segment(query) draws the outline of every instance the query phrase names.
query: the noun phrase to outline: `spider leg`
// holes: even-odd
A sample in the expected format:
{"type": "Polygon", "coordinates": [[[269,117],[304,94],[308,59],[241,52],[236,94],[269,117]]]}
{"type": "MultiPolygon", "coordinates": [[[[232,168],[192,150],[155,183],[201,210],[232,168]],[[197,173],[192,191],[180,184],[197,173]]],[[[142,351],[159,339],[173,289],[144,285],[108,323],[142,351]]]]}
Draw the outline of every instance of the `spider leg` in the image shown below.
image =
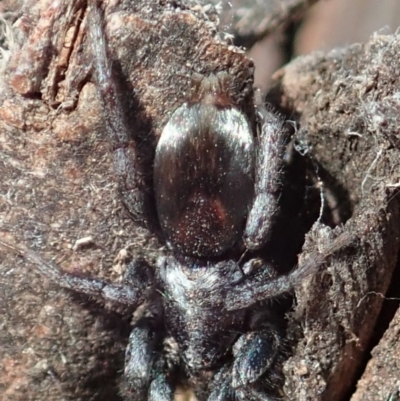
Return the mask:
{"type": "MultiPolygon", "coordinates": [[[[212,383],[211,384],[211,392],[207,400],[208,401],[272,401],[273,399],[261,388],[254,388],[253,384],[248,384],[246,387],[234,388],[233,384],[232,369],[228,363],[216,374],[212,383]]],[[[261,386],[254,386],[259,387],[261,386]]]]}
{"type": "Polygon", "coordinates": [[[318,272],[322,265],[326,263],[328,257],[354,240],[353,236],[348,233],[343,233],[329,244],[322,252],[315,252],[311,254],[287,275],[277,276],[274,273],[274,266],[266,262],[262,262],[258,259],[252,259],[246,262],[242,268],[234,261],[219,262],[219,269],[230,266],[229,270],[231,275],[227,275],[220,281],[221,285],[213,287],[211,292],[205,287],[208,296],[204,297],[203,303],[209,305],[217,305],[222,303],[225,310],[232,311],[249,308],[260,302],[275,298],[291,291],[298,285],[302,283],[304,279],[318,272]]]}
{"type": "Polygon", "coordinates": [[[134,269],[136,273],[137,281],[128,285],[120,284],[113,284],[100,280],[81,277],[65,272],[59,270],[57,266],[45,260],[35,252],[26,249],[20,246],[14,245],[0,238],[0,246],[23,257],[35,265],[38,270],[46,277],[61,287],[108,301],[112,301],[131,306],[137,306],[143,302],[147,297],[153,286],[153,276],[150,268],[145,261],[139,259],[130,265],[130,269],[134,269]]]}
{"type": "Polygon", "coordinates": [[[252,385],[248,385],[247,387],[235,389],[232,384],[232,372],[229,365],[222,368],[216,375],[211,385],[212,390],[207,400],[208,401],[274,401],[266,392],[261,389],[255,389],[252,385]]]}
{"type": "Polygon", "coordinates": [[[119,95],[120,91],[110,62],[107,50],[107,44],[104,32],[104,22],[96,1],[92,0],[89,7],[89,18],[88,41],[93,54],[94,66],[94,75],[100,98],[102,102],[105,115],[105,123],[107,132],[112,141],[114,150],[114,164],[123,202],[136,221],[146,222],[147,208],[151,204],[149,191],[138,154],[137,145],[133,140],[129,129],[122,102],[119,95]]]}
{"type": "Polygon", "coordinates": [[[240,283],[234,286],[226,293],[225,300],[225,308],[228,310],[237,310],[251,307],[252,306],[261,301],[272,299],[289,292],[293,290],[295,286],[301,283],[303,279],[318,271],[319,267],[325,262],[325,258],[321,255],[319,255],[314,259],[310,260],[299,267],[291,271],[289,274],[280,276],[266,281],[254,280],[250,277],[246,278],[240,283]]]}
{"type": "Polygon", "coordinates": [[[124,381],[121,390],[125,399],[130,400],[146,400],[148,389],[151,379],[151,372],[153,367],[155,356],[154,350],[156,346],[156,340],[152,325],[149,325],[148,319],[143,319],[132,331],[129,337],[129,340],[125,355],[124,381]]]}
{"type": "MultiPolygon", "coordinates": [[[[129,401],[172,401],[174,396],[175,384],[175,363],[169,363],[167,353],[162,349],[163,345],[163,332],[161,329],[162,319],[156,317],[158,313],[153,314],[147,310],[146,317],[141,318],[134,327],[130,335],[125,357],[125,366],[121,390],[124,400],[129,401]]],[[[158,312],[161,305],[157,305],[158,312]]]]}
{"type": "Polygon", "coordinates": [[[174,394],[175,388],[174,383],[171,379],[169,370],[164,361],[160,360],[155,369],[153,373],[153,379],[150,385],[148,401],[172,401],[174,398],[174,394]]]}
{"type": "Polygon", "coordinates": [[[234,362],[232,368],[232,387],[236,389],[241,388],[245,388],[259,379],[273,363],[278,352],[280,343],[280,337],[272,326],[266,329],[248,332],[240,337],[234,347],[238,349],[234,353],[234,362]]]}
{"type": "MultiPolygon", "coordinates": [[[[262,274],[266,274],[266,280],[261,280],[259,275],[250,275],[246,277],[240,282],[233,284],[225,296],[225,308],[228,310],[237,310],[250,307],[261,301],[271,299],[292,291],[297,285],[301,284],[304,279],[318,272],[322,265],[326,263],[328,257],[354,240],[354,236],[349,233],[343,233],[330,243],[330,245],[320,252],[315,252],[311,254],[294,269],[289,274],[270,279],[270,272],[273,268],[266,263],[260,270],[262,274]]],[[[253,263],[251,260],[246,263],[253,263]]]]}
{"type": "Polygon", "coordinates": [[[220,285],[209,288],[206,285],[204,289],[207,295],[202,297],[202,303],[209,306],[216,305],[220,305],[228,311],[234,311],[251,307],[260,301],[271,299],[289,292],[306,277],[318,271],[318,269],[325,261],[325,256],[318,254],[317,257],[310,259],[297,268],[292,271],[287,275],[277,276],[274,268],[271,264],[264,262],[259,259],[252,259],[245,263],[243,267],[232,260],[218,263],[219,270],[229,267],[226,271],[228,273],[219,281],[220,285]]]}
{"type": "Polygon", "coordinates": [[[208,401],[236,401],[235,392],[234,387],[233,389],[232,384],[231,367],[227,364],[218,371],[215,376],[211,384],[211,392],[207,400],[208,401]]]}
{"type": "Polygon", "coordinates": [[[259,249],[270,239],[273,224],[277,215],[278,209],[278,204],[282,182],[281,174],[283,166],[283,159],[285,148],[288,138],[288,131],[284,126],[284,122],[278,115],[264,107],[259,107],[259,115],[261,119],[261,131],[259,135],[259,147],[256,163],[255,191],[253,204],[248,216],[244,236],[244,240],[247,248],[252,250],[259,249]]]}
{"type": "Polygon", "coordinates": [[[249,324],[249,331],[239,336],[232,348],[233,360],[228,362],[215,376],[211,388],[211,394],[208,401],[271,400],[267,394],[270,394],[269,388],[273,387],[279,379],[275,374],[274,380],[266,380],[263,376],[267,371],[271,370],[267,377],[275,373],[279,375],[273,368],[280,351],[282,339],[282,333],[278,323],[271,323],[280,321],[266,305],[262,305],[252,312],[249,324]]]}

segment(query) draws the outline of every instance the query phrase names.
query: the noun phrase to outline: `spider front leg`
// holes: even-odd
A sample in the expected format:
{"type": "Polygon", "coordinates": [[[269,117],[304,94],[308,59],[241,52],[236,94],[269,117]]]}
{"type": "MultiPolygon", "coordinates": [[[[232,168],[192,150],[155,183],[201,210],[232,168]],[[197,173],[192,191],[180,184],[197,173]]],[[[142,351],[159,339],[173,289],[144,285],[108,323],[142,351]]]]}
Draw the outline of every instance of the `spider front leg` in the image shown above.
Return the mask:
{"type": "MultiPolygon", "coordinates": [[[[304,279],[318,272],[321,267],[332,254],[349,245],[355,239],[350,233],[343,233],[335,239],[324,249],[320,252],[315,252],[311,254],[300,264],[288,274],[280,276],[275,278],[271,278],[270,271],[274,268],[266,263],[261,268],[257,268],[259,273],[251,275],[245,276],[243,280],[237,283],[234,283],[226,293],[224,301],[225,308],[230,311],[243,309],[251,307],[256,304],[265,300],[272,299],[289,292],[302,283],[304,279]],[[264,274],[265,279],[261,279],[264,274]]],[[[245,270],[248,264],[255,263],[251,259],[245,266],[243,270],[245,270]]]]}
{"type": "Polygon", "coordinates": [[[129,267],[129,275],[135,277],[135,281],[133,281],[128,284],[115,284],[96,279],[81,277],[59,270],[57,266],[45,260],[37,253],[16,245],[12,244],[0,238],[0,246],[14,253],[23,257],[35,265],[35,266],[42,274],[60,287],[108,301],[116,302],[134,307],[138,306],[145,301],[150,293],[153,292],[154,280],[153,272],[147,262],[142,259],[138,259],[131,263],[129,267]]]}
{"type": "Polygon", "coordinates": [[[260,259],[251,259],[242,266],[233,261],[223,263],[227,265],[231,264],[235,266],[235,274],[227,281],[225,286],[222,286],[207,293],[207,303],[211,305],[221,303],[227,311],[243,310],[251,307],[261,301],[272,299],[291,291],[305,278],[318,271],[318,269],[325,261],[327,255],[325,254],[318,254],[306,261],[299,267],[286,275],[278,276],[273,265],[260,259]]]}
{"type": "Polygon", "coordinates": [[[89,7],[89,18],[88,39],[93,57],[93,69],[95,81],[103,107],[107,133],[113,144],[115,170],[123,202],[135,220],[143,223],[147,223],[148,209],[151,204],[151,197],[138,153],[138,145],[133,139],[132,134],[129,128],[120,95],[121,91],[114,73],[107,48],[107,44],[104,32],[104,22],[96,1],[92,0],[89,7]]]}

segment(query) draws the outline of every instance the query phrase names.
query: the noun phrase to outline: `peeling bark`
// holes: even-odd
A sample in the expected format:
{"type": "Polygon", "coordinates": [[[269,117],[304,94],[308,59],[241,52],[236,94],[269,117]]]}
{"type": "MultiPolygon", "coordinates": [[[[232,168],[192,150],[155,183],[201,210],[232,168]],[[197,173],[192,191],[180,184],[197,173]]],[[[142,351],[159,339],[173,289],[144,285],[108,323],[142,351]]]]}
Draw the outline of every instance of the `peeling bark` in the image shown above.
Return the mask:
{"type": "MultiPolygon", "coordinates": [[[[366,45],[354,45],[340,51],[332,51],[328,54],[318,53],[296,60],[276,74],[277,83],[274,96],[280,106],[298,116],[297,142],[299,147],[312,158],[324,187],[326,206],[325,220],[334,225],[345,223],[340,229],[358,236],[351,252],[333,258],[327,270],[307,284],[307,288],[297,294],[298,306],[295,313],[296,322],[301,315],[302,339],[298,342],[293,356],[287,362],[285,392],[291,400],[344,400],[348,399],[365,364],[377,327],[377,320],[382,311],[383,300],[398,262],[399,244],[399,198],[398,191],[400,175],[398,142],[399,80],[397,72],[400,36],[373,36],[366,45]]],[[[301,258],[329,241],[329,230],[316,224],[307,237],[301,258]]]]}

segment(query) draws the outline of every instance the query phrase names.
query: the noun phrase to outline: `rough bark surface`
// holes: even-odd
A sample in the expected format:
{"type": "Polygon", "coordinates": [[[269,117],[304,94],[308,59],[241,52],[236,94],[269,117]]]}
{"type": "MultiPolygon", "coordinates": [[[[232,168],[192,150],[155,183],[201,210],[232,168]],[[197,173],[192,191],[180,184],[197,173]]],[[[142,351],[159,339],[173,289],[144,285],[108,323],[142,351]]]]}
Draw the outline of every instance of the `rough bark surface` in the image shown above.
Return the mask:
{"type": "MultiPolygon", "coordinates": [[[[296,122],[295,147],[313,167],[308,173],[323,189],[325,205],[321,221],[314,224],[306,237],[300,260],[327,246],[334,236],[342,232],[350,233],[351,243],[327,260],[326,268],[296,292],[296,305],[288,318],[288,335],[293,345],[284,367],[286,377],[283,392],[288,400],[349,400],[362,376],[352,400],[383,400],[398,392],[398,312],[381,340],[385,327],[381,315],[389,320],[394,314],[386,311],[384,300],[398,262],[400,243],[400,167],[399,136],[400,86],[398,71],[400,63],[400,40],[398,36],[373,36],[368,43],[326,53],[319,53],[297,59],[276,74],[276,84],[269,97],[274,106],[296,122]],[[371,348],[379,341],[365,370],[371,348]]],[[[85,1],[26,1],[14,28],[14,42],[0,81],[0,233],[9,240],[24,244],[66,270],[119,281],[127,259],[141,253],[151,261],[162,246],[147,230],[136,225],[121,204],[113,171],[110,141],[104,130],[104,116],[91,75],[91,59],[85,37],[87,5],[85,1]]],[[[0,250],[0,401],[59,400],[119,400],[118,385],[132,312],[123,308],[105,308],[92,300],[61,290],[45,280],[24,261],[0,250]]],[[[227,71],[234,77],[236,102],[254,120],[252,81],[253,67],[242,51],[225,43],[218,31],[218,14],[211,9],[169,1],[104,1],[106,30],[113,61],[118,65],[124,85],[124,104],[129,113],[134,135],[143,139],[143,147],[151,149],[170,115],[186,98],[193,72],[205,74],[227,71]]],[[[145,161],[151,170],[152,150],[145,161]]],[[[397,285],[390,297],[399,298],[397,285]]]]}
{"type": "MultiPolygon", "coordinates": [[[[356,235],[358,239],[351,252],[336,258],[322,275],[313,279],[303,290],[297,293],[298,305],[295,316],[302,316],[302,338],[297,345],[294,356],[287,361],[285,392],[290,400],[348,400],[373,343],[375,333],[380,330],[377,321],[394,270],[398,264],[399,240],[399,206],[398,189],[400,176],[398,139],[399,99],[398,57],[400,37],[375,35],[366,45],[355,45],[343,50],[317,54],[297,59],[278,73],[276,91],[272,97],[283,108],[292,112],[298,123],[297,141],[299,148],[313,159],[325,193],[326,207],[331,213],[326,219],[334,224],[346,222],[340,229],[356,235]]],[[[302,257],[329,241],[329,232],[317,225],[307,236],[302,257]]],[[[387,389],[387,396],[395,389],[387,389]]]]}
{"type": "Polygon", "coordinates": [[[382,400],[395,401],[399,399],[400,395],[400,380],[399,376],[400,364],[400,310],[398,309],[384,335],[377,346],[372,350],[372,357],[365,370],[362,377],[357,384],[357,389],[350,401],[362,401],[382,400]]]}
{"type": "MultiPolygon", "coordinates": [[[[241,46],[250,47],[270,33],[277,30],[280,26],[288,24],[301,18],[310,6],[311,6],[319,0],[261,0],[257,1],[245,0],[235,0],[229,3],[231,8],[227,7],[223,10],[223,21],[225,21],[234,37],[235,43],[241,46]]],[[[218,4],[217,0],[212,2],[218,4]]]]}

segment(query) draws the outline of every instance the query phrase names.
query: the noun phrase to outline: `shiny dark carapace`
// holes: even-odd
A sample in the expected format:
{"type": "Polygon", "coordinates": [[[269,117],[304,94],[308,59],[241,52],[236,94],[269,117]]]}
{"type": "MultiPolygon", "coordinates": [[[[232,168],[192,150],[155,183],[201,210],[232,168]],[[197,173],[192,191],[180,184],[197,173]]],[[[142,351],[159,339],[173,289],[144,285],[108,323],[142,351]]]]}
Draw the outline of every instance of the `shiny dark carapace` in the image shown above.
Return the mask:
{"type": "Polygon", "coordinates": [[[163,231],[170,245],[175,251],[184,255],[200,257],[216,256],[222,254],[238,240],[242,233],[246,217],[253,197],[254,141],[251,129],[245,117],[240,111],[233,107],[219,108],[212,104],[199,104],[192,105],[184,104],[175,111],[163,131],[156,149],[154,168],[154,186],[156,203],[159,220],[163,231]]]}

